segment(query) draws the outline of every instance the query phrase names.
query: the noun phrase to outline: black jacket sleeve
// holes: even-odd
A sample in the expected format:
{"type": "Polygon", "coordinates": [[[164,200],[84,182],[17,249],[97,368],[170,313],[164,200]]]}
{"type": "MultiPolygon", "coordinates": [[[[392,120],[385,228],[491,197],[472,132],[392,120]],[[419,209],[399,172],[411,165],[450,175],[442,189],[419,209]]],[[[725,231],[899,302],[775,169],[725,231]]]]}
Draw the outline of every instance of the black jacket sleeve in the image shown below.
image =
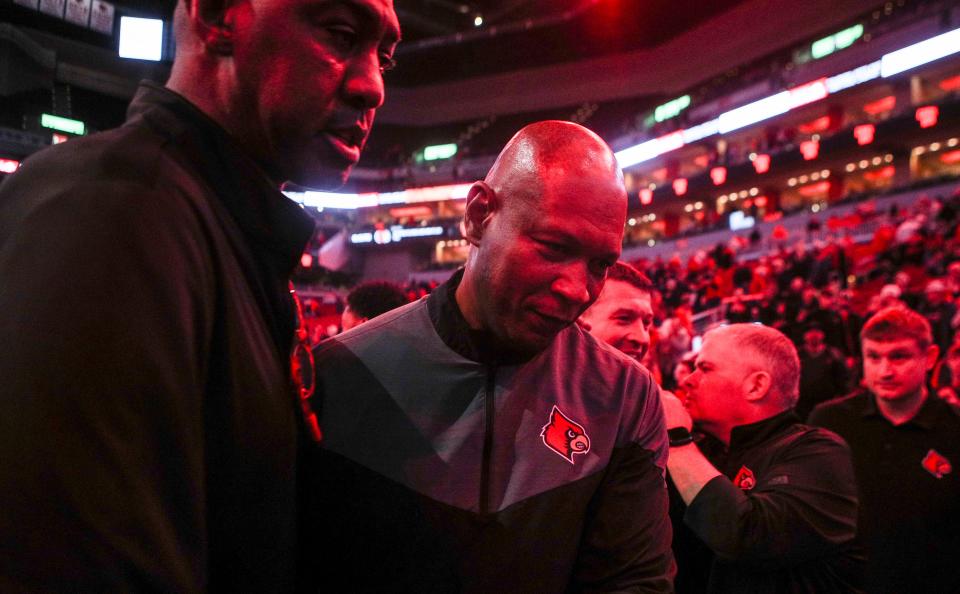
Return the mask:
{"type": "MultiPolygon", "coordinates": [[[[0,428],[0,591],[202,592],[205,588],[206,510],[204,497],[203,398],[206,370],[203,365],[213,317],[213,271],[198,223],[182,200],[128,184],[92,182],[34,203],[14,230],[0,239],[0,399],[4,404],[0,428]]],[[[16,192],[38,191],[44,185],[19,183],[16,192]]],[[[11,200],[10,185],[0,199],[11,200]]]]}
{"type": "Polygon", "coordinates": [[[667,442],[662,410],[657,386],[648,378],[638,400],[642,405],[635,411],[638,417],[628,424],[633,435],[627,444],[615,450],[599,490],[591,501],[571,588],[572,592],[635,593],[672,592],[676,568],[671,548],[672,529],[668,514],[669,506],[665,477],[665,466],[667,442]]]}
{"type": "Polygon", "coordinates": [[[741,563],[752,563],[765,568],[789,567],[834,551],[855,537],[858,504],[855,481],[849,449],[838,437],[818,429],[808,429],[806,434],[786,445],[758,480],[756,488],[744,492],[723,475],[712,479],[689,505],[684,520],[720,558],[741,563]]]}

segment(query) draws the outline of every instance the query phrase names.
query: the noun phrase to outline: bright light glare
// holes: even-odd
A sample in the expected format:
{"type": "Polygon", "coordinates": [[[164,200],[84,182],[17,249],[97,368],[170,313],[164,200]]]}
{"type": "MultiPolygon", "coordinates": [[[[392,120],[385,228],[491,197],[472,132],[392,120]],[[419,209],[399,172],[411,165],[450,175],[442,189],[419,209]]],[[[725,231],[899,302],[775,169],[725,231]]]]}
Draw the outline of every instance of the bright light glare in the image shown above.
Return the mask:
{"type": "Polygon", "coordinates": [[[884,55],[881,60],[882,64],[881,71],[882,77],[886,78],[955,53],[960,52],[960,28],[951,31],[884,55]]]}
{"type": "Polygon", "coordinates": [[[119,57],[156,61],[161,60],[163,40],[163,21],[158,19],[151,19],[122,16],[120,22],[119,57]]]}

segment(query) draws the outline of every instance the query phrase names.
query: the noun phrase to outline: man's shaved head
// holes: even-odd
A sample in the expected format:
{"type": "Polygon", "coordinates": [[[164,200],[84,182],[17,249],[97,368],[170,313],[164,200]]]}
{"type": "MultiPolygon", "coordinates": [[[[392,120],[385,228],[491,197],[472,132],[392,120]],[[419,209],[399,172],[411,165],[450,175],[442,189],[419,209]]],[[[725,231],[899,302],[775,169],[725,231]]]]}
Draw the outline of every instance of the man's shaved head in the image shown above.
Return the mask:
{"type": "Polygon", "coordinates": [[[489,331],[509,347],[523,352],[536,352],[546,347],[558,331],[573,322],[598,297],[608,268],[618,259],[626,215],[627,198],[621,172],[610,148],[594,132],[572,122],[544,121],[524,127],[506,145],[483,182],[476,182],[468,195],[465,219],[466,238],[473,244],[457,299],[470,325],[489,331]]]}

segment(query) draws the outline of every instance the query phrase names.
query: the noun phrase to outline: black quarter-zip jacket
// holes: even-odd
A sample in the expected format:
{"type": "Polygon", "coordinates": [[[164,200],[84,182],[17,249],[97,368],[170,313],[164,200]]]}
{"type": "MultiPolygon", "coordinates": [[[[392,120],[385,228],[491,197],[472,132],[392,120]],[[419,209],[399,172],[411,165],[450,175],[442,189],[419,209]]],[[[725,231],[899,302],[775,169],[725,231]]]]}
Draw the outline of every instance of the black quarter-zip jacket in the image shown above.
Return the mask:
{"type": "Polygon", "coordinates": [[[321,345],[316,352],[317,386],[316,407],[324,432],[324,443],[308,452],[304,481],[306,560],[305,588],[358,592],[669,592],[673,570],[665,482],[666,435],[656,385],[641,366],[574,326],[561,331],[546,350],[528,359],[493,346],[488,335],[469,329],[453,296],[461,273],[427,298],[395,310],[321,345]]]}

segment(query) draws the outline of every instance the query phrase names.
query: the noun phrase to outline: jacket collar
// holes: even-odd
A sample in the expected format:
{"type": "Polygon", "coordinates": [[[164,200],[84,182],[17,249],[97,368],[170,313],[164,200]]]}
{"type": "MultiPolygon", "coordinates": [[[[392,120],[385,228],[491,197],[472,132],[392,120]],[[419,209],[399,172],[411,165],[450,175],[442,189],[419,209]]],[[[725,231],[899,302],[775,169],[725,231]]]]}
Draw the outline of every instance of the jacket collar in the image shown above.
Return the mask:
{"type": "Polygon", "coordinates": [[[472,329],[465,319],[456,300],[456,291],[463,277],[464,268],[456,271],[448,281],[433,291],[427,298],[427,308],[432,323],[439,336],[448,347],[467,359],[488,365],[517,365],[533,359],[539,354],[530,355],[516,352],[497,338],[489,331],[472,329]]]}
{"type": "Polygon", "coordinates": [[[772,417],[756,422],[735,427],[731,430],[730,451],[738,450],[755,446],[762,443],[789,427],[800,422],[799,418],[791,408],[772,417]]]}
{"type": "Polygon", "coordinates": [[[287,277],[299,263],[304,247],[312,235],[315,223],[300,206],[280,192],[275,176],[271,176],[222,127],[182,96],[167,88],[145,80],[140,86],[128,109],[126,125],[146,123],[156,133],[166,138],[185,158],[187,167],[194,170],[207,183],[244,233],[255,246],[272,254],[287,277]]]}
{"type": "MultiPolygon", "coordinates": [[[[928,390],[925,400],[914,417],[908,421],[897,426],[898,428],[913,425],[925,430],[931,430],[935,428],[938,420],[943,412],[942,408],[952,408],[928,390]]],[[[866,418],[876,417],[887,423],[892,425],[882,413],[876,403],[876,396],[868,390],[863,390],[856,398],[861,401],[861,417],[866,418]]]]}

